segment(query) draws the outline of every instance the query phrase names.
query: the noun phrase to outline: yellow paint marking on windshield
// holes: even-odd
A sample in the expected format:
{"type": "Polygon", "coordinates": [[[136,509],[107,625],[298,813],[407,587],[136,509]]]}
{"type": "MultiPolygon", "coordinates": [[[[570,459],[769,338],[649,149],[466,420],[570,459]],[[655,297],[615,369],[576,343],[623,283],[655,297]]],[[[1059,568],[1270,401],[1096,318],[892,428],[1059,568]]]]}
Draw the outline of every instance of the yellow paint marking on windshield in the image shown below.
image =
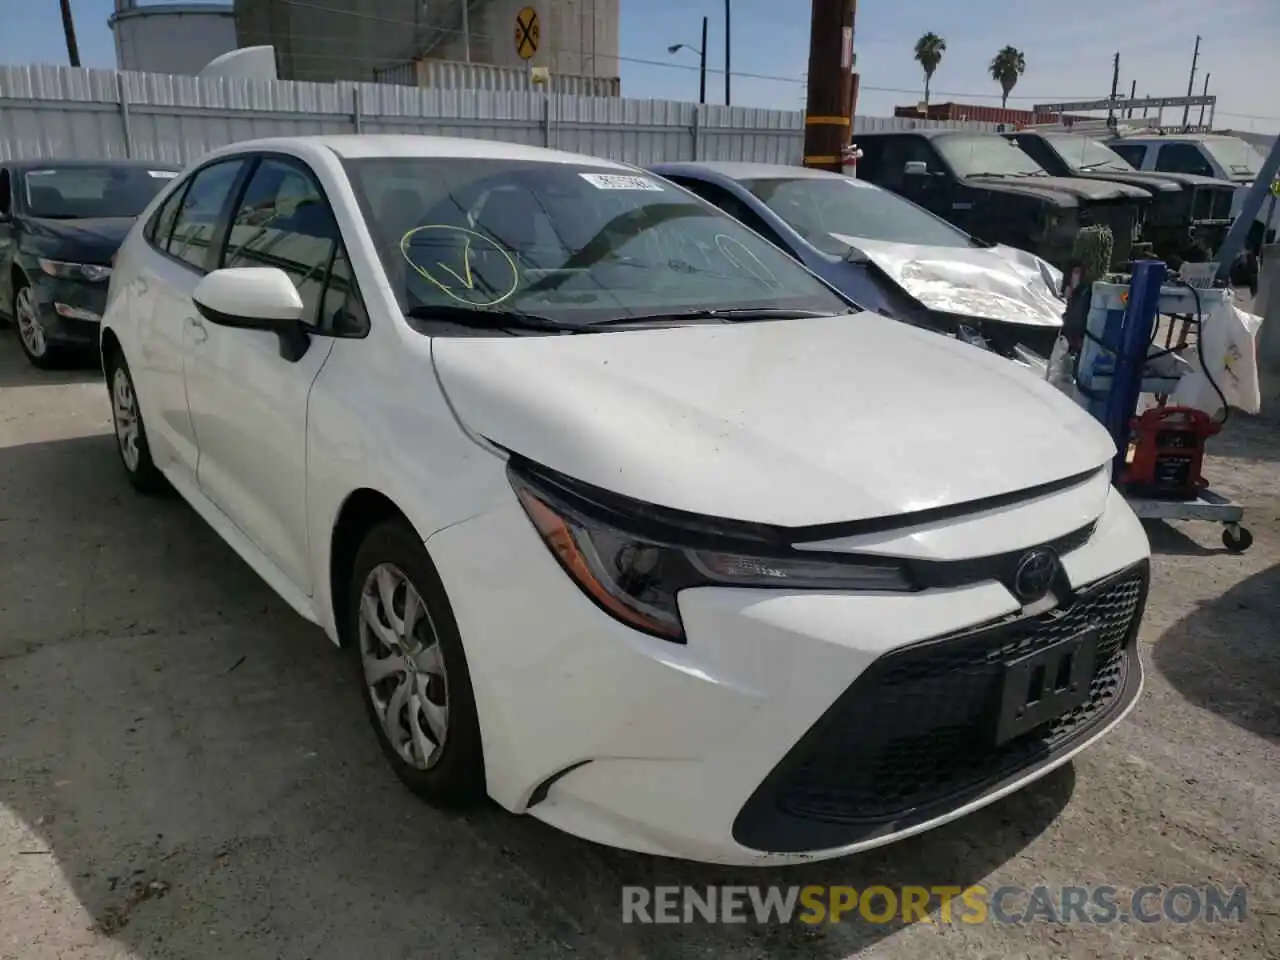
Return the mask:
{"type": "Polygon", "coordinates": [[[408,231],[402,236],[399,245],[401,255],[414,271],[449,297],[470,306],[495,306],[513,296],[519,284],[519,269],[512,255],[492,239],[481,233],[462,227],[445,224],[427,224],[408,231]],[[463,239],[461,272],[442,261],[436,261],[435,266],[448,274],[457,282],[457,286],[442,280],[410,255],[409,248],[416,237],[431,232],[460,235],[463,239]],[[478,239],[481,249],[498,253],[501,272],[510,271],[509,283],[489,284],[489,289],[480,291],[480,298],[458,293],[458,287],[470,294],[477,292],[477,274],[473,268],[473,246],[478,239]]]}
{"type": "Polygon", "coordinates": [[[778,286],[777,276],[753,253],[739,241],[724,234],[718,233],[715,237],[716,246],[731,264],[737,268],[748,272],[758,280],[769,286],[778,286]],[[748,264],[741,263],[738,258],[726,248],[726,244],[730,244],[735,247],[758,265],[760,272],[748,264]]]}

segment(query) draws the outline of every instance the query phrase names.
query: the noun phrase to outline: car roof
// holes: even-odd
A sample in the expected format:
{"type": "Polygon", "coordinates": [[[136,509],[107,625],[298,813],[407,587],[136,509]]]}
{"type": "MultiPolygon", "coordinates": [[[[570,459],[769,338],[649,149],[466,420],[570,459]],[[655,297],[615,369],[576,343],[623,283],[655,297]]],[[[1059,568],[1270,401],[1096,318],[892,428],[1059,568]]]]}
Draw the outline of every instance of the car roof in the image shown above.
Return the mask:
{"type": "Polygon", "coordinates": [[[678,161],[654,164],[648,169],[660,174],[686,174],[709,173],[735,181],[766,178],[813,179],[843,177],[831,171],[789,165],[745,162],[698,162],[678,161]]]}
{"type": "Polygon", "coordinates": [[[1202,142],[1236,140],[1240,138],[1230,135],[1190,133],[1175,133],[1171,134],[1143,134],[1122,136],[1115,138],[1117,142],[1139,142],[1146,143],[1169,142],[1202,142]]]}
{"type": "Polygon", "coordinates": [[[401,134],[344,134],[269,138],[239,142],[220,149],[216,153],[241,153],[284,148],[325,148],[343,159],[396,158],[448,158],[520,160],[533,162],[585,164],[598,168],[630,171],[634,168],[616,162],[583,155],[514,143],[467,138],[401,134]]]}
{"type": "Polygon", "coordinates": [[[26,159],[0,162],[0,164],[14,171],[24,171],[36,169],[89,167],[100,167],[107,166],[143,169],[157,169],[181,171],[182,165],[166,161],[154,161],[112,158],[46,158],[44,159],[26,159]]]}
{"type": "Polygon", "coordinates": [[[855,143],[861,139],[872,137],[911,135],[931,139],[949,136],[988,136],[992,137],[1001,136],[998,132],[982,130],[939,128],[922,128],[918,129],[868,131],[856,133],[853,138],[855,143]]]}

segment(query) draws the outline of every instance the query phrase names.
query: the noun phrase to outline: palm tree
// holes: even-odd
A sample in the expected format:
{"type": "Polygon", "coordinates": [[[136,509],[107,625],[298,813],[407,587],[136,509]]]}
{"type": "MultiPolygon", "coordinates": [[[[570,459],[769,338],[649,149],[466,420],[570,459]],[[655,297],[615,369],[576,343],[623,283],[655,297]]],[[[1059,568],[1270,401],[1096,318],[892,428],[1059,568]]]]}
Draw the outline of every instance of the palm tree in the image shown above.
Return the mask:
{"type": "Polygon", "coordinates": [[[1024,54],[1013,46],[1004,46],[991,61],[989,69],[991,77],[1000,84],[1002,91],[1002,107],[1007,106],[1007,100],[1018,80],[1025,72],[1026,63],[1024,54]]]}
{"type": "Polygon", "coordinates": [[[914,52],[914,58],[922,67],[925,75],[924,96],[924,102],[928,105],[930,82],[946,50],[946,41],[933,32],[928,32],[919,38],[915,45],[914,52]]]}

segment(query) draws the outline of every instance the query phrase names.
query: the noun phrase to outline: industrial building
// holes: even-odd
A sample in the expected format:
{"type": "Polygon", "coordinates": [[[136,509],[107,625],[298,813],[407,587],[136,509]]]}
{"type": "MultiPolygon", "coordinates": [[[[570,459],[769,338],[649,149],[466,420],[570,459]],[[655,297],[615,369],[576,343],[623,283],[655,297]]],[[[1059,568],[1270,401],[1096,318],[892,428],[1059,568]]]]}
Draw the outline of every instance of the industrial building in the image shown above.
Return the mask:
{"type": "Polygon", "coordinates": [[[122,70],[185,75],[194,75],[211,60],[237,48],[237,39],[233,8],[230,3],[137,4],[137,0],[115,0],[114,11],[107,22],[113,34],[118,68],[122,70]]]}
{"type": "Polygon", "coordinates": [[[543,66],[553,75],[600,80],[616,88],[619,71],[619,0],[279,0],[234,0],[237,39],[240,46],[272,45],[281,79],[320,81],[356,81],[393,80],[414,84],[414,61],[441,60],[523,70],[543,66]],[[528,59],[520,57],[517,17],[526,7],[536,11],[538,22],[536,49],[528,59]]]}

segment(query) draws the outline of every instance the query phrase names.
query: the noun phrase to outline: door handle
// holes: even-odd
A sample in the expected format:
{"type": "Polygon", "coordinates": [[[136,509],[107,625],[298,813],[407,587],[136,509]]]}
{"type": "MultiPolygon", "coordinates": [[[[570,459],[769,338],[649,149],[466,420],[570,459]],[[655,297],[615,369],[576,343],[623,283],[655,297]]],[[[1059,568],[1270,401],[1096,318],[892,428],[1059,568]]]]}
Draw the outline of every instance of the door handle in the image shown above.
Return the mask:
{"type": "Polygon", "coordinates": [[[135,291],[139,294],[145,294],[148,288],[145,279],[139,277],[134,280],[135,291]]]}
{"type": "Polygon", "coordinates": [[[187,322],[193,331],[193,338],[196,343],[204,343],[208,338],[208,333],[202,320],[196,317],[188,317],[187,322]]]}

